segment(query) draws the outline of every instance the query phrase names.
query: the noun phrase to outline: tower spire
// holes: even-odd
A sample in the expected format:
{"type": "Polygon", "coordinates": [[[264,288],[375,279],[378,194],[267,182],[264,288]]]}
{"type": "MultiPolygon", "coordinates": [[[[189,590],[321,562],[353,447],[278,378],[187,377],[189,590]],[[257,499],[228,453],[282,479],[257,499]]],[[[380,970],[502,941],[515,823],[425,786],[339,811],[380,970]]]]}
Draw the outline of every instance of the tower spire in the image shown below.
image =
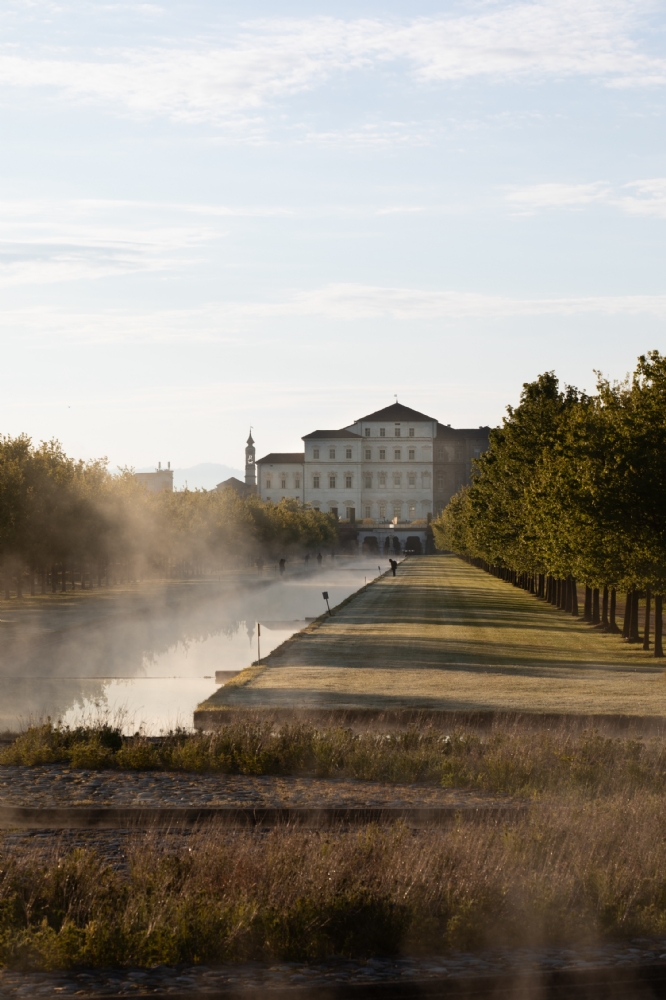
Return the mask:
{"type": "Polygon", "coordinates": [[[255,453],[254,442],[251,431],[251,426],[245,450],[245,482],[246,486],[256,489],[256,476],[255,453]]]}

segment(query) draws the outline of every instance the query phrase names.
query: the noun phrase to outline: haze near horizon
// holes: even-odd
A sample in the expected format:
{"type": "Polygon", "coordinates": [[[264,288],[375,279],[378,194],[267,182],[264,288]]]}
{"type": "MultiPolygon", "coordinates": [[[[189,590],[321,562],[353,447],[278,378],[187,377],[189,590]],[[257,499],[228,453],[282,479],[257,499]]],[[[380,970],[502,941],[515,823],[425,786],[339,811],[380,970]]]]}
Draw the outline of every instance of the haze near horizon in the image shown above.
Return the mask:
{"type": "Polygon", "coordinates": [[[112,466],[154,467],[159,459],[183,470],[205,462],[240,468],[250,424],[259,452],[299,450],[301,436],[318,427],[341,427],[395,398],[454,426],[496,425],[525,382],[552,368],[562,380],[592,391],[595,369],[621,379],[644,350],[664,349],[666,177],[664,130],[666,68],[664,7],[647,0],[528,2],[347,2],[214,4],[205,0],[132,5],[10,0],[0,14],[1,232],[0,431],[59,440],[77,458],[107,454],[112,466]]]}

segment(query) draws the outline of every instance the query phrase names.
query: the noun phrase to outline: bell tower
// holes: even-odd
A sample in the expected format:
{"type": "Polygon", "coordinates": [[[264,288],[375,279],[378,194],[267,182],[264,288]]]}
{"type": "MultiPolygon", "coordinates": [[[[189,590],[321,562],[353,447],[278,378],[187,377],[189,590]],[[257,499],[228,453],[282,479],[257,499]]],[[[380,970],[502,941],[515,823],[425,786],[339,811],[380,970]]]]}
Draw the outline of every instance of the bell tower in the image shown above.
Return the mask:
{"type": "Polygon", "coordinates": [[[246,486],[256,489],[256,476],[255,453],[254,441],[250,432],[245,450],[245,482],[246,486]]]}

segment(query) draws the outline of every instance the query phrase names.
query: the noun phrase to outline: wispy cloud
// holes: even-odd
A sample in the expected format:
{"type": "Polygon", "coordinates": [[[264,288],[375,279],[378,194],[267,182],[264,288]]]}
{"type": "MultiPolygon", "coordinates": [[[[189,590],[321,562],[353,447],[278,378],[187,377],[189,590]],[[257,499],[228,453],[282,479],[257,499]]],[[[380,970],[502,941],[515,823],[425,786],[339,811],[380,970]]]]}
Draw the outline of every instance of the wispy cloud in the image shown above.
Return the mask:
{"type": "Polygon", "coordinates": [[[581,209],[595,204],[609,206],[635,216],[666,218],[666,178],[653,178],[629,182],[621,185],[613,185],[605,181],[586,183],[570,183],[552,182],[512,187],[505,195],[506,202],[519,213],[532,214],[540,210],[559,209],[581,209]]]}
{"type": "Polygon", "coordinates": [[[427,85],[454,83],[478,77],[508,80],[585,77],[616,86],[665,84],[666,60],[650,55],[638,41],[642,20],[654,7],[648,0],[546,0],[535,2],[481,4],[469,14],[409,19],[344,19],[327,17],[303,19],[271,19],[244,24],[234,35],[211,42],[177,40],[133,49],[95,51],[82,55],[68,51],[6,49],[0,63],[0,86],[10,88],[39,88],[67,102],[97,104],[139,118],[162,116],[185,122],[231,122],[262,131],[261,109],[353,71],[376,72],[403,66],[415,84],[427,85]]]}
{"type": "Polygon", "coordinates": [[[186,342],[245,343],[244,330],[259,330],[264,344],[282,344],[283,332],[268,325],[270,321],[317,319],[342,323],[377,320],[411,323],[439,321],[487,320],[555,316],[573,317],[582,315],[666,317],[666,295],[623,295],[527,298],[448,290],[432,290],[352,284],[333,284],[309,291],[295,291],[281,298],[248,301],[232,300],[207,304],[199,308],[133,311],[112,309],[99,312],[77,312],[44,306],[9,310],[0,313],[0,335],[6,343],[15,338],[37,342],[57,336],[59,343],[173,343],[186,342]]]}

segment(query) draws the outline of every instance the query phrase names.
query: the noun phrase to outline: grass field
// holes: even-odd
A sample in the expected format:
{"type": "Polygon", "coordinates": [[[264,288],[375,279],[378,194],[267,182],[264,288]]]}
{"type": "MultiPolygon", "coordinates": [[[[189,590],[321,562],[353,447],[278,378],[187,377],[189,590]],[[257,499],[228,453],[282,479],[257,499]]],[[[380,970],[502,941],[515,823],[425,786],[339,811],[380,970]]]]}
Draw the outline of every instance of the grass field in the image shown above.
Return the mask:
{"type": "Polygon", "coordinates": [[[386,575],[357,594],[333,615],[309,626],[268,658],[263,666],[250,668],[198,707],[203,712],[224,708],[413,709],[666,716],[666,682],[663,669],[646,651],[623,643],[618,636],[605,634],[524,592],[449,555],[411,558],[401,564],[396,579],[386,575]]]}

